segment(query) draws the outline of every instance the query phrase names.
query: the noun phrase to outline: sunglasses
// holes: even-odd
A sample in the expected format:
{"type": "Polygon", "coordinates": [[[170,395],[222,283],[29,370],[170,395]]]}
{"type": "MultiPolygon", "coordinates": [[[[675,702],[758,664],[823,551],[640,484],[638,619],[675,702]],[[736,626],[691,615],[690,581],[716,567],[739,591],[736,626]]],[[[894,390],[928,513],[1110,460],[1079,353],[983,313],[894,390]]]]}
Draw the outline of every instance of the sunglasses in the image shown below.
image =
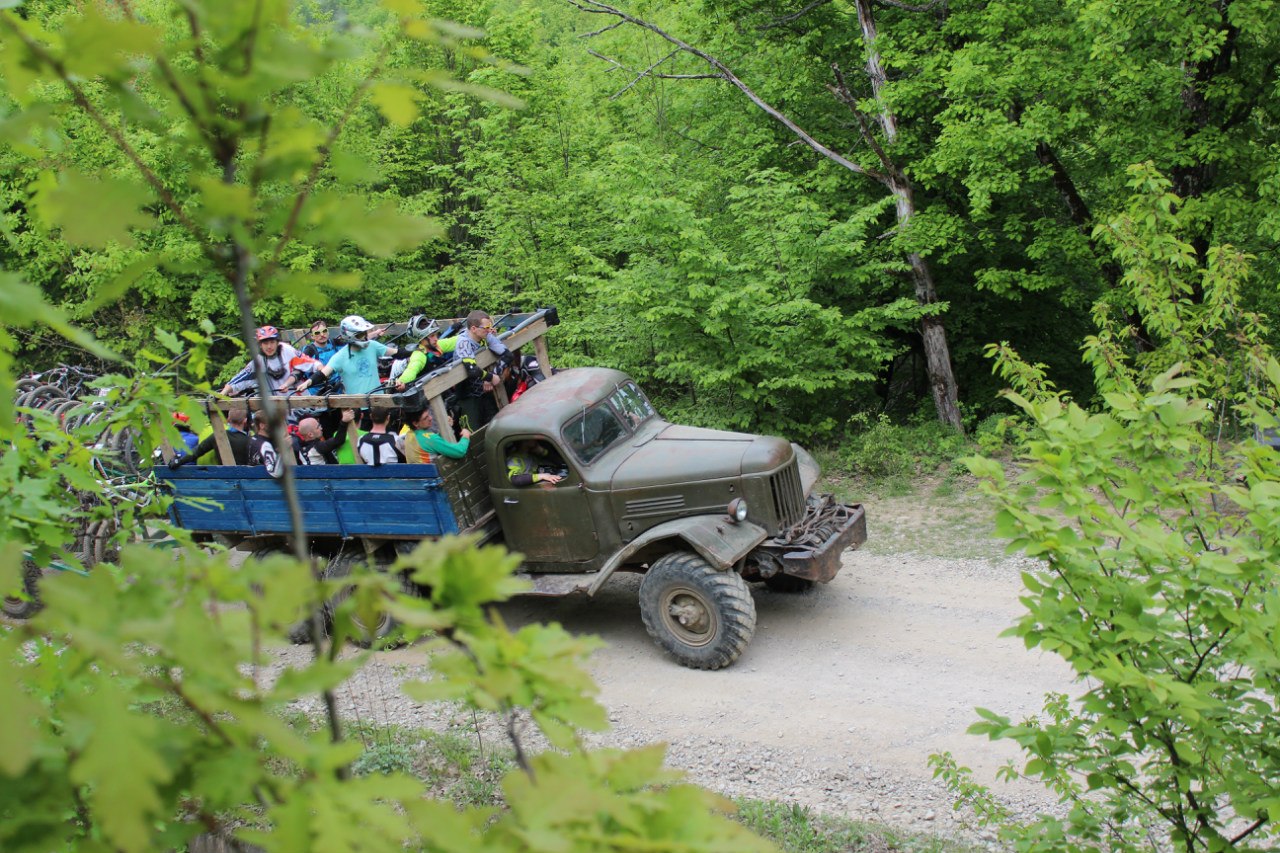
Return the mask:
{"type": "Polygon", "coordinates": [[[316,337],[324,335],[328,335],[328,329],[319,329],[311,331],[312,337],[316,337]]]}

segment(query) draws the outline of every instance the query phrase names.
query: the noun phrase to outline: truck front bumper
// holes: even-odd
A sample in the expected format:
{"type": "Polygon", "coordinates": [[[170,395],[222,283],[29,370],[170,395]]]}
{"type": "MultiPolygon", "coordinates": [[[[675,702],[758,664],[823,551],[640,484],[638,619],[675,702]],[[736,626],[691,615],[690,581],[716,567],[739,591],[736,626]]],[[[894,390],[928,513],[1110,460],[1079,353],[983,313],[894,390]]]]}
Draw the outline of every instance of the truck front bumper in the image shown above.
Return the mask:
{"type": "Polygon", "coordinates": [[[861,504],[838,504],[829,495],[810,503],[804,518],[780,536],[763,542],[760,549],[769,553],[778,563],[781,573],[808,580],[823,583],[831,581],[840,570],[842,556],[846,549],[859,547],[867,538],[865,510],[861,504]]]}

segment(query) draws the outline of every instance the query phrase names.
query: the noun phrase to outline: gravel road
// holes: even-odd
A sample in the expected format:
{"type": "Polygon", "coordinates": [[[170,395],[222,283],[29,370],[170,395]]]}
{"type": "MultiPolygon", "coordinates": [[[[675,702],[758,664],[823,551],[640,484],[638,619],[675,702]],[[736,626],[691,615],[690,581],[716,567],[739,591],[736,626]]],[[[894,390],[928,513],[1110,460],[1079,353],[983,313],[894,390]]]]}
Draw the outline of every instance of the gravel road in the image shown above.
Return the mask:
{"type": "MultiPolygon", "coordinates": [[[[535,621],[558,621],[572,632],[598,634],[607,644],[590,662],[614,728],[589,739],[596,744],[628,747],[661,741],[669,744],[669,764],[687,770],[696,782],[731,796],[776,799],[855,819],[875,820],[903,829],[975,837],[952,810],[950,797],[931,777],[926,758],[948,749],[983,782],[995,782],[995,769],[1016,754],[1012,748],[964,733],[979,705],[1018,719],[1038,711],[1045,691],[1070,691],[1070,670],[1060,659],[1027,651],[1017,639],[998,637],[1019,612],[1020,572],[1031,564],[1013,558],[969,559],[876,552],[874,547],[846,555],[842,572],[831,584],[803,594],[782,594],[755,587],[758,625],[754,640],[734,667],[716,672],[689,671],[671,662],[646,636],[637,610],[638,577],[614,578],[596,599],[526,599],[506,605],[503,613],[513,628],[535,621]]],[[[406,699],[395,689],[399,680],[423,675],[424,652],[416,647],[380,653],[340,697],[347,713],[383,722],[435,729],[470,729],[471,715],[451,706],[423,706],[406,699]]],[[[1039,787],[998,785],[1001,797],[1023,815],[1053,808],[1053,802],[1039,787]]],[[[281,649],[275,670],[306,657],[306,648],[281,649]]],[[[491,744],[503,739],[497,725],[482,723],[483,738],[491,744]]]]}

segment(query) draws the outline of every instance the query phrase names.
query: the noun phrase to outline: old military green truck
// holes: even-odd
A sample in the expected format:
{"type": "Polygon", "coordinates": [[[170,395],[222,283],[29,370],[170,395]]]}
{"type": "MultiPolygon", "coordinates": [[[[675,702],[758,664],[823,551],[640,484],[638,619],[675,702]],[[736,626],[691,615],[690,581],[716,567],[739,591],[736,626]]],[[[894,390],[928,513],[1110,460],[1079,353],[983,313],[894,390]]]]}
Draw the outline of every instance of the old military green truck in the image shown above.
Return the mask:
{"type": "Polygon", "coordinates": [[[820,472],[807,452],[783,439],[675,425],[661,419],[637,385],[624,373],[610,369],[580,368],[557,374],[502,410],[483,432],[475,451],[453,472],[444,464],[444,476],[487,486],[477,510],[494,509],[493,532],[525,557],[524,573],[537,595],[595,594],[615,571],[641,572],[640,611],[649,635],[681,664],[715,670],[735,661],[754,634],[756,613],[748,582],[760,581],[779,591],[800,591],[836,577],[843,552],[866,541],[865,513],[860,505],[845,505],[811,492],[820,472]],[[530,445],[542,448],[541,469],[564,477],[558,482],[515,487],[508,476],[508,459],[530,445]]]}
{"type": "MultiPolygon", "coordinates": [[[[435,464],[300,466],[295,472],[312,552],[333,555],[330,568],[339,575],[351,568],[342,562],[369,556],[386,565],[409,543],[449,533],[473,532],[523,555],[522,576],[537,596],[595,595],[615,572],[641,572],[640,613],[650,636],[680,664],[701,669],[723,668],[737,659],[754,635],[757,615],[749,584],[758,581],[778,591],[801,591],[835,578],[844,552],[866,540],[864,508],[812,493],[820,471],[808,453],[784,439],[675,425],[661,419],[637,384],[621,371],[599,368],[577,368],[555,373],[503,407],[486,427],[474,434],[464,460],[437,459],[435,464]],[[550,475],[530,485],[513,484],[509,464],[518,455],[525,461],[520,470],[550,475]],[[397,511],[385,512],[390,499],[397,511]]],[[[245,549],[281,548],[290,528],[277,483],[260,467],[224,465],[157,471],[176,492],[172,520],[188,529],[218,534],[245,549]]],[[[434,403],[456,369],[427,381],[425,400],[434,403]]]]}

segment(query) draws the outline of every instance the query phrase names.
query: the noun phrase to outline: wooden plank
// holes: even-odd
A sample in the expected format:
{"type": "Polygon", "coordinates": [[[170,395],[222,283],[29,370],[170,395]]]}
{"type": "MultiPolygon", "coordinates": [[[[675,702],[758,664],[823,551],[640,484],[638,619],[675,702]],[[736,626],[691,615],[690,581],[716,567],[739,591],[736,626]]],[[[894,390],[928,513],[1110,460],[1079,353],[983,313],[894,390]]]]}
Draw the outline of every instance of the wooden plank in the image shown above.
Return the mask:
{"type": "MultiPolygon", "coordinates": [[[[322,396],[297,395],[289,397],[274,396],[270,398],[274,404],[289,409],[322,409],[363,408],[369,405],[392,407],[396,406],[395,395],[387,394],[357,395],[344,395],[322,396]]],[[[258,397],[228,399],[212,399],[206,402],[207,408],[228,411],[237,408],[247,408],[251,411],[261,411],[264,407],[264,398],[258,397]]]]}
{"type": "Polygon", "coordinates": [[[552,374],[552,368],[549,355],[549,349],[545,339],[540,337],[533,341],[536,356],[539,364],[539,368],[545,378],[550,378],[552,374]]]}
{"type": "Polygon", "coordinates": [[[452,442],[457,441],[449,421],[447,410],[442,398],[438,396],[430,399],[430,407],[436,430],[441,437],[447,441],[452,442]]]}
{"type": "Polygon", "coordinates": [[[209,411],[209,417],[219,457],[222,465],[236,465],[235,460],[226,433],[226,423],[221,410],[212,407],[209,411]]]}

